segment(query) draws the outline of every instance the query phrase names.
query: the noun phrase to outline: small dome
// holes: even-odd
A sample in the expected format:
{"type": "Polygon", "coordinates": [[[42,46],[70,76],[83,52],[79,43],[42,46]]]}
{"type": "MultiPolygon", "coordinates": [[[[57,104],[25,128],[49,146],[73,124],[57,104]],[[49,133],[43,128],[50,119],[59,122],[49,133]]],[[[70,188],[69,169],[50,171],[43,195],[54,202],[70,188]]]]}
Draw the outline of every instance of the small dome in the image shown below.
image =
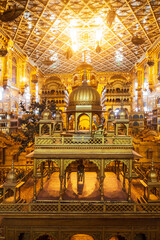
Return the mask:
{"type": "Polygon", "coordinates": [[[91,105],[100,106],[100,95],[97,90],[90,86],[85,82],[83,82],[81,86],[78,87],[74,90],[72,92],[69,97],[69,106],[84,105],[91,105]]]}
{"type": "Polygon", "coordinates": [[[152,182],[153,183],[158,182],[158,176],[156,172],[153,167],[153,165],[148,175],[148,182],[152,182]]]}
{"type": "Polygon", "coordinates": [[[112,110],[109,112],[108,119],[114,119],[115,118],[115,114],[113,110],[112,110]]]}
{"type": "Polygon", "coordinates": [[[55,120],[58,121],[62,120],[62,117],[60,112],[59,109],[56,111],[55,118],[55,120]]]}
{"type": "Polygon", "coordinates": [[[6,179],[6,183],[9,184],[17,183],[17,177],[15,171],[12,169],[8,174],[6,179]]]}
{"type": "Polygon", "coordinates": [[[50,110],[48,108],[44,108],[46,109],[42,112],[42,119],[44,120],[48,120],[52,118],[52,114],[50,110]]]}
{"type": "Polygon", "coordinates": [[[118,119],[128,119],[128,115],[126,111],[124,111],[126,110],[122,108],[119,112],[117,116],[118,119]]]}

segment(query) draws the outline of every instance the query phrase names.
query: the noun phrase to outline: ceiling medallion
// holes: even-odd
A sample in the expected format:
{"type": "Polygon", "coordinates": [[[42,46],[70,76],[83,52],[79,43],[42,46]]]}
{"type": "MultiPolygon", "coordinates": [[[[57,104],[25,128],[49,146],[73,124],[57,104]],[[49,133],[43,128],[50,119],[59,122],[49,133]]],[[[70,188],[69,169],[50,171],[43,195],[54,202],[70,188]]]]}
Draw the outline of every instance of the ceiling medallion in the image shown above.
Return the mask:
{"type": "Polygon", "coordinates": [[[14,5],[11,9],[10,5],[9,8],[3,12],[0,16],[0,20],[3,22],[8,22],[13,21],[18,17],[24,12],[25,8],[20,8],[15,6],[17,5],[14,5]]]}
{"type": "Polygon", "coordinates": [[[133,36],[131,40],[134,45],[139,46],[143,44],[145,42],[143,38],[136,35],[137,36],[133,36]]]}
{"type": "Polygon", "coordinates": [[[8,53],[7,49],[4,49],[2,45],[2,48],[0,50],[0,57],[5,57],[7,54],[8,53]]]}

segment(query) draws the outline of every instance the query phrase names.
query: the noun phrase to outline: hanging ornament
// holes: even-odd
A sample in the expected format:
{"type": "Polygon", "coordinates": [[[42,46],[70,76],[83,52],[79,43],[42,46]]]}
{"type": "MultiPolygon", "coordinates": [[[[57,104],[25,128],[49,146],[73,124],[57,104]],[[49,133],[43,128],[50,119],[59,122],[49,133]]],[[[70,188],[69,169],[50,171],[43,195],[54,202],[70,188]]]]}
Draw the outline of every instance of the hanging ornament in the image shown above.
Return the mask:
{"type": "Polygon", "coordinates": [[[113,10],[109,10],[108,14],[107,15],[107,23],[109,27],[111,27],[113,22],[114,21],[116,16],[116,12],[113,10]]]}
{"type": "Polygon", "coordinates": [[[99,41],[97,41],[97,45],[95,50],[97,51],[95,52],[99,54],[101,51],[102,50],[99,44],[99,41]]]}
{"type": "Polygon", "coordinates": [[[66,54],[65,54],[67,59],[69,60],[72,56],[73,55],[73,51],[72,51],[71,47],[69,47],[66,52],[66,54]]]}

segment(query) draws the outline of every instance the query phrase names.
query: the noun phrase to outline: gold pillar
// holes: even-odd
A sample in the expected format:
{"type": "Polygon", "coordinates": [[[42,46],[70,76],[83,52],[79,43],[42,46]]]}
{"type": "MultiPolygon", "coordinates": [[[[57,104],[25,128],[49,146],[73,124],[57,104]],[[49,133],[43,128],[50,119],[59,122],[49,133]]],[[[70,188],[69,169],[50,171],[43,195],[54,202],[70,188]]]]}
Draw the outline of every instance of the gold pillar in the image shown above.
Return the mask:
{"type": "Polygon", "coordinates": [[[43,174],[44,166],[44,162],[42,162],[40,166],[41,178],[41,186],[40,188],[42,191],[43,187],[43,174]]]}
{"type": "Polygon", "coordinates": [[[62,200],[63,190],[63,165],[64,161],[62,158],[60,161],[60,171],[59,175],[60,183],[60,198],[58,199],[62,200]]]}
{"type": "Polygon", "coordinates": [[[92,113],[89,114],[90,120],[90,131],[92,134],[92,113]]]}
{"type": "Polygon", "coordinates": [[[101,163],[100,174],[100,187],[101,201],[105,200],[104,199],[104,191],[103,187],[104,179],[105,175],[104,177],[104,159],[101,159],[101,163]]]}
{"type": "Polygon", "coordinates": [[[123,162],[123,191],[126,191],[125,186],[125,180],[126,170],[126,166],[123,162]]]}
{"type": "Polygon", "coordinates": [[[129,171],[128,169],[129,173],[129,177],[128,182],[129,180],[128,194],[128,201],[131,201],[131,188],[132,174],[132,159],[130,159],[129,162],[129,171]]]}
{"type": "Polygon", "coordinates": [[[35,202],[37,197],[36,194],[36,180],[37,166],[37,159],[34,159],[34,169],[33,178],[34,182],[33,191],[33,201],[35,202]]]}
{"type": "Polygon", "coordinates": [[[143,100],[142,85],[142,69],[138,68],[137,70],[137,74],[138,88],[137,87],[138,94],[137,105],[138,111],[143,111],[143,100]]]}

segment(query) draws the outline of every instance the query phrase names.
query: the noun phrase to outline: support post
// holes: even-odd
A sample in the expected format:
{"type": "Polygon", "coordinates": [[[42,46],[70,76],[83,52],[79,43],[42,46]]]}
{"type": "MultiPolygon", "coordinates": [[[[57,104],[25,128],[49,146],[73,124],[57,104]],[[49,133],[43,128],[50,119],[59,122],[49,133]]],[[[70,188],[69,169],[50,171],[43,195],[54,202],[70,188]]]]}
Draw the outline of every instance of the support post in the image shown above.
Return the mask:
{"type": "Polygon", "coordinates": [[[101,159],[101,165],[100,174],[101,172],[100,177],[100,189],[101,201],[105,200],[104,199],[104,191],[103,187],[104,179],[104,159],[101,159]]]}
{"type": "Polygon", "coordinates": [[[33,193],[33,200],[35,203],[37,198],[36,193],[36,178],[37,164],[37,159],[34,159],[34,169],[33,178],[34,182],[33,193]]]}
{"type": "Polygon", "coordinates": [[[51,173],[51,167],[50,164],[51,166],[51,161],[49,159],[48,162],[48,179],[50,179],[51,173]]]}
{"type": "Polygon", "coordinates": [[[40,190],[44,189],[43,188],[43,173],[44,167],[44,163],[42,162],[40,167],[41,177],[41,186],[40,190]]]}
{"type": "Polygon", "coordinates": [[[126,191],[125,186],[125,179],[126,171],[126,167],[124,163],[123,164],[123,191],[126,191]]]}
{"type": "Polygon", "coordinates": [[[118,160],[117,164],[118,163],[117,176],[118,181],[119,179],[119,170],[120,162],[118,160]]]}
{"type": "Polygon", "coordinates": [[[63,190],[63,162],[64,162],[62,158],[60,161],[60,172],[59,176],[60,182],[60,198],[58,199],[62,200],[63,190]]]}
{"type": "Polygon", "coordinates": [[[64,177],[64,191],[66,191],[66,172],[65,170],[64,177]]]}
{"type": "Polygon", "coordinates": [[[130,203],[131,199],[131,188],[132,174],[132,159],[130,159],[129,162],[129,177],[128,182],[129,180],[128,194],[128,200],[130,203]]]}

